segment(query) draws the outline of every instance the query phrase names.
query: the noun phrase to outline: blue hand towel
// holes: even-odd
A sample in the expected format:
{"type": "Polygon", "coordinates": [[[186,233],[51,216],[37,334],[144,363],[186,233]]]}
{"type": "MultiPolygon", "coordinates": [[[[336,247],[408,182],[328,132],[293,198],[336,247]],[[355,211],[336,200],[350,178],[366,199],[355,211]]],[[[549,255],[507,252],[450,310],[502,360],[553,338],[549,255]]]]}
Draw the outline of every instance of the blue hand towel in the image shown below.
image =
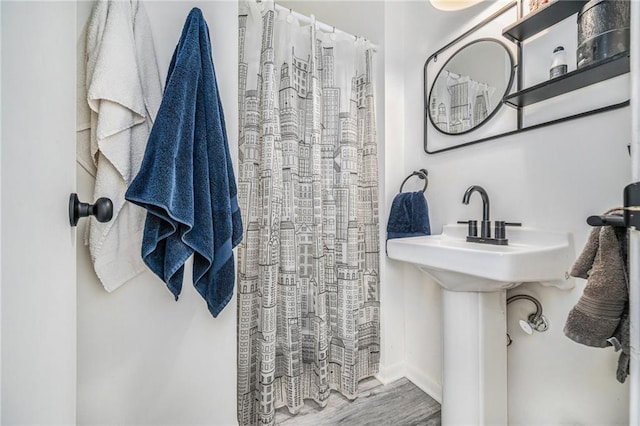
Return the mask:
{"type": "Polygon", "coordinates": [[[431,234],[427,201],[422,191],[417,192],[398,193],[393,200],[387,226],[387,239],[421,236],[431,234]]]}
{"type": "Polygon", "coordinates": [[[195,7],[189,14],[171,61],[162,102],[150,135],[140,170],[126,192],[126,199],[147,209],[141,256],[150,269],[165,282],[177,300],[181,291],[185,261],[193,254],[193,284],[206,301],[211,314],[216,317],[232,297],[235,276],[232,250],[242,239],[241,218],[236,196],[237,190],[229,152],[222,107],[215,76],[208,28],[201,11],[195,7]]]}

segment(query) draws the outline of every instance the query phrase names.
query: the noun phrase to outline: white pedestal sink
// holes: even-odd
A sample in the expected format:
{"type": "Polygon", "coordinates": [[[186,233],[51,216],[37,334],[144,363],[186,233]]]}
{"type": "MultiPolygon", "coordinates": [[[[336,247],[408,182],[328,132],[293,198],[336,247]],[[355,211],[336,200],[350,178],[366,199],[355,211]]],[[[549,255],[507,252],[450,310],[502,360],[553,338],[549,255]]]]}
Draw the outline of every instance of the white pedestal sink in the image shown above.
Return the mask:
{"type": "Polygon", "coordinates": [[[565,274],[571,263],[574,251],[569,233],[544,231],[528,228],[507,228],[508,246],[502,246],[465,242],[467,227],[463,225],[444,225],[442,234],[422,237],[392,239],[387,242],[387,253],[390,258],[412,263],[442,286],[444,352],[443,361],[443,382],[442,425],[504,425],[508,424],[507,407],[506,290],[525,282],[538,282],[564,289],[571,288],[574,282],[565,280],[565,274]]]}

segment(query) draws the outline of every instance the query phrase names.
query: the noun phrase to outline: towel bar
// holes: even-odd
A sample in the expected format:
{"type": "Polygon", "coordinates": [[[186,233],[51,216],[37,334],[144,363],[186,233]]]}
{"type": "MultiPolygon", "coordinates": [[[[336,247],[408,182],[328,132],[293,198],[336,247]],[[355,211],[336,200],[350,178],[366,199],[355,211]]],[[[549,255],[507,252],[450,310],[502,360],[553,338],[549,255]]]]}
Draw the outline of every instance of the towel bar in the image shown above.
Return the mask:
{"type": "Polygon", "coordinates": [[[625,227],[624,218],[621,216],[609,215],[611,216],[606,216],[589,216],[587,219],[587,223],[592,226],[608,226],[621,227],[625,227]]]}
{"type": "Polygon", "coordinates": [[[623,216],[616,215],[596,216],[589,216],[587,219],[587,223],[592,226],[608,226],[634,228],[640,231],[640,182],[636,182],[626,186],[624,190],[624,199],[623,216]]]}
{"type": "Polygon", "coordinates": [[[422,192],[425,192],[428,186],[428,171],[425,169],[420,169],[420,170],[412,172],[410,175],[405,178],[401,185],[399,193],[400,192],[402,192],[404,184],[413,176],[417,176],[421,179],[425,180],[425,184],[423,189],[422,192]]]}

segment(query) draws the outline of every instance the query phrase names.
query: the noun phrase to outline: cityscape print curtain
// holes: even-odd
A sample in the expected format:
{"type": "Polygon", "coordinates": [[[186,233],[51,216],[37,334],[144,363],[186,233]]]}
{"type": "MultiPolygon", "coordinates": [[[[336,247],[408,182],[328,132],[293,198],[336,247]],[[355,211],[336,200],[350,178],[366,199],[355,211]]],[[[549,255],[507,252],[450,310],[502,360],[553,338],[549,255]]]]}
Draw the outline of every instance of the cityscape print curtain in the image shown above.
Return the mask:
{"type": "Polygon", "coordinates": [[[298,412],[306,399],[312,399],[324,407],[332,389],[351,399],[357,396],[359,381],[378,372],[380,351],[379,300],[379,248],[377,147],[372,69],[373,51],[368,43],[343,34],[325,33],[295,20],[289,11],[276,11],[272,2],[241,2],[239,21],[239,173],[238,196],[244,224],[244,239],[238,249],[237,301],[238,305],[238,420],[241,425],[274,425],[276,408],[286,406],[291,413],[298,412]]]}
{"type": "Polygon", "coordinates": [[[491,102],[492,97],[496,89],[488,84],[475,81],[468,76],[457,74],[443,69],[439,74],[433,88],[430,98],[430,116],[435,126],[444,132],[456,134],[470,130],[482,123],[493,109],[491,102]]]}

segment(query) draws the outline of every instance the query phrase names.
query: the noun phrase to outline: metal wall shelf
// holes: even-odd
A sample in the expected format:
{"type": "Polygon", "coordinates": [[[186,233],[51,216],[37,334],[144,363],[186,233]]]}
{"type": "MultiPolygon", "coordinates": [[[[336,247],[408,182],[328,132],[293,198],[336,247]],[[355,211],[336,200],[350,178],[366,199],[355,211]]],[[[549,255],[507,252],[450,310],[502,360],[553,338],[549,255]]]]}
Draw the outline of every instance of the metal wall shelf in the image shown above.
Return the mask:
{"type": "Polygon", "coordinates": [[[513,24],[504,29],[502,35],[513,42],[521,42],[547,28],[559,22],[580,11],[582,7],[588,1],[557,0],[546,5],[538,10],[527,15],[513,24]]]}
{"type": "Polygon", "coordinates": [[[605,60],[573,71],[553,79],[522,90],[504,97],[504,101],[509,105],[515,107],[523,107],[600,82],[629,72],[630,68],[630,61],[629,52],[625,52],[614,56],[605,60]]]}
{"type": "MultiPolygon", "coordinates": [[[[627,107],[631,104],[629,100],[570,115],[566,115],[549,121],[545,121],[534,125],[525,126],[523,122],[524,107],[601,82],[626,73],[630,72],[630,61],[629,52],[625,52],[594,64],[579,69],[531,87],[525,88],[504,97],[503,102],[517,109],[518,114],[516,128],[512,130],[430,152],[425,143],[425,151],[429,154],[434,154],[526,132],[627,107]]],[[[523,55],[524,41],[551,26],[579,12],[587,1],[579,0],[552,0],[552,2],[503,29],[502,35],[516,44],[518,61],[517,70],[518,89],[523,87],[522,67],[524,66],[523,55]]],[[[482,27],[492,20],[497,15],[493,15],[448,45],[444,49],[457,42],[462,38],[482,27]]],[[[524,0],[517,0],[520,8],[524,0]]]]}

